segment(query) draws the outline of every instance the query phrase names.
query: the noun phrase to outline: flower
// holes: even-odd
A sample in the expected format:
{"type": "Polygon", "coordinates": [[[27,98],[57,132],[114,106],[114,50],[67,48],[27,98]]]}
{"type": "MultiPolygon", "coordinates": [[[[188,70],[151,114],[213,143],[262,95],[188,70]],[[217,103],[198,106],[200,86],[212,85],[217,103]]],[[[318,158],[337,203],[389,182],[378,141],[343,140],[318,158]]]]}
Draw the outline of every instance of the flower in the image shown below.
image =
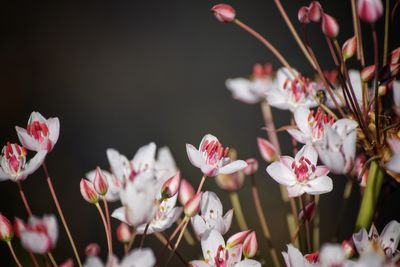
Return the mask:
{"type": "Polygon", "coordinates": [[[309,12],[309,8],[305,6],[302,6],[298,11],[298,18],[299,22],[303,24],[307,24],[310,23],[309,12]]]}
{"type": "Polygon", "coordinates": [[[329,173],[329,169],[325,166],[316,166],[318,155],[314,148],[310,145],[305,145],[296,155],[294,159],[288,156],[284,156],[280,157],[280,161],[274,162],[267,167],[267,171],[270,176],[279,183],[286,186],[288,191],[289,197],[296,197],[306,193],[313,195],[317,195],[329,192],[333,189],[332,180],[326,175],[329,173]]]}
{"type": "Polygon", "coordinates": [[[356,150],[356,129],[358,125],[354,120],[348,119],[340,119],[331,126],[327,125],[325,127],[325,132],[324,136],[319,143],[315,146],[318,152],[321,161],[335,174],[347,174],[352,168],[354,163],[356,150]]]}
{"type": "Polygon", "coordinates": [[[221,234],[218,231],[212,230],[201,238],[201,245],[203,253],[204,261],[198,260],[192,261],[190,262],[191,266],[196,267],[203,267],[212,266],[216,267],[220,266],[231,267],[261,267],[261,265],[258,261],[246,259],[242,261],[242,245],[240,244],[234,247],[227,247],[223,238],[221,234]]]}
{"type": "Polygon", "coordinates": [[[2,240],[6,242],[8,242],[12,239],[14,235],[14,231],[11,223],[5,216],[0,213],[0,240],[2,240]]]}
{"type": "Polygon", "coordinates": [[[178,171],[175,175],[167,180],[163,185],[161,190],[161,194],[163,199],[168,198],[170,198],[176,195],[178,192],[180,184],[181,176],[180,171],[178,171]]]}
{"type": "Polygon", "coordinates": [[[185,216],[190,218],[194,216],[199,212],[200,208],[201,201],[203,193],[202,192],[198,192],[198,193],[188,200],[184,207],[184,212],[185,216]]]}
{"type": "Polygon", "coordinates": [[[264,160],[268,163],[274,161],[278,159],[278,154],[275,147],[272,143],[265,139],[258,137],[257,140],[257,144],[261,155],[264,160]]]}
{"type": "Polygon", "coordinates": [[[347,40],[344,44],[342,48],[342,53],[344,60],[346,60],[350,58],[355,54],[357,47],[357,40],[356,36],[353,36],[353,37],[347,40]]]}
{"type": "Polygon", "coordinates": [[[321,4],[317,1],[312,1],[309,6],[309,19],[314,22],[318,22],[321,18],[322,9],[321,4]]]}
{"type": "Polygon", "coordinates": [[[4,146],[2,150],[2,154],[0,160],[0,182],[8,179],[15,182],[26,179],[29,175],[35,172],[42,164],[46,156],[47,152],[43,150],[36,153],[36,154],[32,159],[27,162],[26,159],[27,152],[25,148],[18,145],[19,144],[11,143],[7,142],[6,146],[4,146]]]}
{"type": "Polygon", "coordinates": [[[38,112],[32,112],[28,121],[27,127],[26,129],[16,126],[16,130],[21,144],[29,150],[36,151],[38,152],[42,150],[51,151],[56,143],[59,137],[60,125],[58,118],[52,118],[46,119],[38,112]]]}
{"type": "Polygon", "coordinates": [[[56,217],[53,215],[44,215],[41,219],[37,217],[33,216],[30,217],[26,225],[21,219],[16,218],[15,223],[16,235],[21,239],[22,245],[25,249],[34,253],[43,254],[50,252],[51,250],[55,248],[58,237],[58,227],[56,217]]]}
{"type": "Polygon", "coordinates": [[[322,23],[321,25],[323,33],[329,38],[333,39],[334,37],[335,39],[339,32],[339,26],[336,20],[331,16],[325,13],[323,13],[322,16],[322,23]]]}
{"type": "Polygon", "coordinates": [[[291,244],[290,244],[288,245],[287,246],[287,252],[282,252],[283,257],[286,265],[288,267],[310,267],[314,265],[308,261],[301,253],[300,251],[291,244]]]}
{"type": "Polygon", "coordinates": [[[243,243],[243,253],[246,258],[250,258],[254,257],[258,250],[258,243],[255,231],[253,231],[249,233],[243,243]]]}
{"type": "Polygon", "coordinates": [[[225,85],[232,93],[233,98],[245,103],[250,104],[254,104],[259,102],[265,99],[267,91],[276,86],[271,76],[272,72],[272,64],[267,64],[264,66],[260,64],[256,64],[254,67],[253,72],[251,79],[241,78],[234,78],[226,80],[225,85]]]}
{"type": "Polygon", "coordinates": [[[108,190],[108,186],[109,188],[108,182],[105,176],[99,167],[97,167],[93,183],[95,189],[98,194],[102,196],[105,196],[108,190]]]}
{"type": "Polygon", "coordinates": [[[229,23],[227,22],[232,22],[235,18],[236,14],[235,9],[231,6],[227,4],[218,4],[214,6],[213,6],[211,10],[214,14],[214,15],[220,22],[229,23]]]}
{"type": "Polygon", "coordinates": [[[122,243],[129,243],[129,242],[131,239],[133,234],[129,226],[125,223],[120,223],[116,230],[116,233],[118,241],[122,243]]]}
{"type": "Polygon", "coordinates": [[[357,5],[357,9],[359,17],[364,21],[370,23],[374,23],[377,19],[381,17],[383,13],[383,5],[381,0],[358,0],[357,5]]]}
{"type": "Polygon", "coordinates": [[[191,220],[194,229],[197,235],[201,237],[203,235],[208,231],[213,229],[217,231],[223,235],[228,231],[231,225],[233,213],[233,211],[231,208],[223,217],[223,207],[221,202],[217,195],[213,192],[207,191],[203,193],[201,201],[200,215],[195,215],[191,220]]]}
{"type": "MultiPolygon", "coordinates": [[[[100,169],[106,180],[108,185],[108,189],[104,197],[109,202],[113,202],[119,200],[120,191],[122,187],[120,180],[118,180],[116,176],[113,175],[109,172],[105,170],[101,169],[100,169]]],[[[95,178],[96,174],[96,170],[92,170],[86,174],[86,178],[92,183],[94,183],[95,178]]]]}
{"type": "Polygon", "coordinates": [[[258,162],[257,160],[253,158],[250,158],[246,160],[246,162],[248,165],[243,171],[244,174],[247,175],[254,175],[258,170],[258,162]]]}
{"type": "MultiPolygon", "coordinates": [[[[243,185],[245,180],[245,176],[244,171],[249,168],[249,163],[247,167],[242,170],[229,174],[219,174],[215,177],[215,181],[218,186],[222,189],[229,192],[233,192],[239,190],[243,185]]],[[[230,149],[228,155],[228,157],[232,160],[236,160],[237,158],[237,154],[235,149],[230,149]]],[[[248,163],[247,161],[245,162],[248,163]]]]}
{"type": "Polygon", "coordinates": [[[187,180],[183,179],[182,180],[180,186],[178,195],[180,203],[184,206],[194,195],[195,193],[195,191],[193,187],[187,180]]]}
{"type": "Polygon", "coordinates": [[[216,137],[210,134],[206,134],[203,138],[199,146],[199,149],[196,149],[192,144],[186,144],[186,148],[188,157],[191,163],[196,167],[200,168],[204,175],[211,176],[215,176],[219,174],[230,174],[243,169],[247,166],[246,162],[242,160],[237,160],[233,161],[227,156],[229,151],[229,147],[223,148],[221,144],[216,137]]]}
{"type": "Polygon", "coordinates": [[[83,198],[88,202],[92,204],[94,204],[98,203],[99,197],[99,196],[94,187],[92,183],[87,180],[82,178],[80,182],[80,191],[83,198]]]}
{"type": "Polygon", "coordinates": [[[365,229],[361,229],[358,233],[353,234],[353,241],[358,253],[362,255],[367,253],[374,252],[381,252],[389,258],[394,258],[400,255],[397,250],[398,245],[400,240],[400,223],[393,220],[386,225],[382,231],[380,235],[374,225],[371,226],[369,235],[365,229]]]}
{"type": "Polygon", "coordinates": [[[113,255],[108,259],[105,265],[98,256],[91,256],[87,257],[84,266],[87,267],[152,267],[156,264],[156,259],[153,252],[150,248],[145,248],[141,249],[135,249],[125,256],[119,264],[118,259],[113,255]]]}

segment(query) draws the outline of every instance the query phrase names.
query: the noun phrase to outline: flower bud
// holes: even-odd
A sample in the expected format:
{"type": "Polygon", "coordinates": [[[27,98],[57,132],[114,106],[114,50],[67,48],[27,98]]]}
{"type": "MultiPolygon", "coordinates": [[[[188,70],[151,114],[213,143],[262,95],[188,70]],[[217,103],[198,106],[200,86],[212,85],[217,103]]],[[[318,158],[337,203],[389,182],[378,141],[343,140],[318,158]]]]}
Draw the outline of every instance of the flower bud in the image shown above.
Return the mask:
{"type": "Polygon", "coordinates": [[[358,14],[361,20],[365,21],[363,22],[373,23],[380,17],[382,16],[383,12],[383,5],[381,0],[358,0],[357,4],[357,8],[358,14]]]}
{"type": "Polygon", "coordinates": [[[342,247],[342,249],[347,258],[351,258],[355,253],[355,251],[354,246],[352,241],[348,242],[350,241],[344,240],[341,245],[342,247]]]}
{"type": "Polygon", "coordinates": [[[391,58],[390,63],[393,64],[397,64],[399,62],[400,56],[400,47],[392,51],[391,56],[391,58]]]}
{"type": "Polygon", "coordinates": [[[361,78],[363,82],[368,82],[374,78],[375,74],[375,65],[371,65],[366,67],[361,71],[361,78]]]}
{"type": "Polygon", "coordinates": [[[80,185],[80,189],[82,197],[88,202],[94,204],[96,204],[97,203],[99,198],[97,193],[94,188],[93,184],[91,184],[88,180],[84,179],[81,179],[80,185]]]}
{"type": "Polygon", "coordinates": [[[252,230],[244,230],[246,231],[239,232],[233,235],[228,239],[226,245],[227,243],[227,248],[231,248],[243,243],[244,241],[251,231],[252,230]]]}
{"type": "Polygon", "coordinates": [[[243,253],[246,258],[250,258],[254,257],[258,250],[258,244],[255,231],[252,231],[245,239],[243,243],[243,253]]]}
{"type": "Polygon", "coordinates": [[[314,201],[311,202],[307,204],[306,205],[305,209],[301,209],[301,210],[298,216],[299,218],[299,220],[306,221],[311,221],[314,217],[316,213],[316,205],[314,201]]]}
{"type": "Polygon", "coordinates": [[[258,137],[257,140],[258,147],[263,158],[267,163],[278,160],[278,156],[275,148],[274,145],[265,139],[258,137]]]}
{"type": "Polygon", "coordinates": [[[253,158],[246,159],[247,167],[243,169],[243,173],[246,175],[253,175],[257,172],[258,168],[258,162],[257,160],[253,158]]]}
{"type": "Polygon", "coordinates": [[[317,1],[313,1],[309,6],[309,18],[312,22],[316,22],[320,21],[321,18],[322,8],[319,2],[317,1]]]}
{"type": "Polygon", "coordinates": [[[170,198],[176,195],[177,191],[178,193],[181,178],[181,174],[179,170],[175,175],[167,180],[163,185],[161,191],[162,198],[167,199],[165,198],[170,198]]]}
{"type": "Polygon", "coordinates": [[[357,40],[356,36],[353,37],[347,40],[344,44],[342,48],[342,52],[343,58],[345,61],[350,58],[355,54],[357,46],[357,40]]]}
{"type": "Polygon", "coordinates": [[[85,254],[87,257],[91,257],[100,255],[100,246],[96,243],[90,243],[90,244],[86,246],[85,250],[85,254]]]}
{"type": "Polygon", "coordinates": [[[235,18],[236,14],[235,9],[231,6],[227,4],[218,4],[214,6],[213,6],[211,10],[214,14],[214,15],[220,22],[229,23],[227,22],[232,22],[235,18]]]}
{"type": "Polygon", "coordinates": [[[73,267],[74,265],[74,263],[72,259],[70,258],[66,260],[66,261],[59,265],[59,267],[73,267]]]}
{"type": "Polygon", "coordinates": [[[331,39],[336,38],[339,32],[339,26],[336,20],[331,16],[325,13],[323,13],[322,18],[322,30],[326,37],[331,38],[331,39]]]}
{"type": "Polygon", "coordinates": [[[202,192],[200,192],[195,195],[188,201],[187,202],[184,207],[184,214],[188,217],[192,217],[198,213],[199,212],[202,195],[202,192]]]}
{"type": "Polygon", "coordinates": [[[13,227],[10,221],[4,216],[0,213],[0,239],[6,242],[8,242],[12,239],[14,234],[13,227]]]}
{"type": "Polygon", "coordinates": [[[180,203],[184,206],[190,199],[194,196],[195,192],[194,188],[192,186],[187,180],[183,179],[182,179],[179,190],[179,195],[178,195],[180,203]]]}
{"type": "Polygon", "coordinates": [[[132,236],[132,232],[129,226],[125,223],[119,223],[121,224],[117,227],[116,232],[117,238],[119,242],[123,243],[127,243],[131,240],[132,236]]]}
{"type": "Polygon", "coordinates": [[[231,174],[219,174],[215,177],[215,181],[220,188],[226,191],[230,192],[234,192],[238,190],[243,186],[245,178],[245,176],[243,171],[238,171],[231,174]]]}
{"type": "Polygon", "coordinates": [[[95,189],[98,194],[103,196],[107,193],[108,189],[108,183],[106,178],[104,174],[100,168],[98,166],[96,169],[95,177],[93,181],[93,184],[95,189]]]}
{"type": "Polygon", "coordinates": [[[298,14],[298,18],[299,22],[303,24],[307,24],[310,23],[309,14],[309,8],[305,6],[303,6],[299,9],[298,14]]]}

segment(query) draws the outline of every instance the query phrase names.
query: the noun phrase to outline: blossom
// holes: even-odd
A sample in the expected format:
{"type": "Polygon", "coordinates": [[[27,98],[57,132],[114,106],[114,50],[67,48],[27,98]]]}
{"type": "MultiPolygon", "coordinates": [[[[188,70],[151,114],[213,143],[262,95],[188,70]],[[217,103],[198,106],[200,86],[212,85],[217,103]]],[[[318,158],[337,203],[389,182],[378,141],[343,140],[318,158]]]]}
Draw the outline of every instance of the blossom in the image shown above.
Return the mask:
{"type": "Polygon", "coordinates": [[[231,6],[227,4],[218,4],[214,6],[213,6],[211,10],[214,14],[215,17],[221,22],[222,22],[226,23],[231,22],[235,19],[236,13],[235,9],[231,6]]]}
{"type": "Polygon", "coordinates": [[[196,167],[200,168],[203,173],[208,176],[215,176],[219,174],[230,174],[243,169],[247,166],[246,162],[242,160],[236,160],[232,161],[229,157],[225,157],[228,155],[229,149],[228,147],[224,148],[223,147],[216,137],[210,134],[206,134],[203,138],[199,146],[199,149],[196,149],[192,144],[186,144],[186,148],[188,157],[191,163],[196,167]]]}
{"type": "Polygon", "coordinates": [[[294,245],[289,244],[288,246],[287,244],[287,252],[282,252],[283,257],[286,265],[288,267],[310,267],[314,265],[308,261],[301,253],[298,249],[293,246],[294,245]]]}
{"type": "Polygon", "coordinates": [[[383,12],[383,5],[381,0],[358,0],[357,5],[357,9],[359,17],[364,21],[370,23],[374,23],[378,18],[382,16],[383,12]]]}
{"type": "Polygon", "coordinates": [[[52,118],[46,119],[38,112],[32,112],[28,121],[27,127],[26,129],[16,126],[16,130],[21,144],[29,150],[36,151],[38,152],[42,150],[51,151],[56,143],[59,137],[60,125],[58,118],[52,118]]]}
{"type": "Polygon", "coordinates": [[[327,37],[332,39],[337,37],[336,36],[338,35],[339,31],[339,26],[336,20],[331,16],[325,13],[323,13],[322,16],[322,22],[321,27],[323,32],[327,37]]]}
{"type": "Polygon", "coordinates": [[[44,254],[50,251],[55,248],[58,237],[58,227],[56,217],[53,215],[45,215],[41,218],[33,216],[30,217],[26,225],[21,219],[16,218],[15,221],[16,234],[21,240],[22,246],[27,250],[36,253],[40,254],[44,254]]]}
{"type": "Polygon", "coordinates": [[[348,119],[339,120],[331,126],[327,125],[325,127],[325,132],[324,136],[319,143],[315,146],[318,152],[321,161],[335,174],[345,174],[351,171],[354,163],[356,150],[356,129],[358,125],[354,120],[348,119]]]}
{"type": "Polygon", "coordinates": [[[201,237],[203,235],[208,231],[213,229],[217,231],[222,234],[225,234],[229,229],[231,225],[233,213],[232,209],[227,212],[223,216],[223,207],[221,202],[217,195],[213,192],[207,191],[203,193],[201,201],[200,215],[195,215],[191,220],[194,229],[197,235],[201,237]]]}
{"type": "Polygon", "coordinates": [[[119,263],[117,258],[113,255],[107,259],[106,265],[100,259],[97,255],[87,257],[84,266],[87,267],[152,267],[156,264],[156,259],[153,252],[150,248],[145,248],[141,249],[135,249],[125,256],[120,263],[119,263]]]}
{"type": "Polygon", "coordinates": [[[278,154],[275,147],[272,143],[265,139],[260,137],[258,137],[257,140],[257,144],[261,155],[264,160],[269,163],[270,162],[277,160],[278,156],[278,154]]]}
{"type": "Polygon", "coordinates": [[[257,261],[248,259],[242,260],[242,244],[232,247],[227,247],[223,238],[221,234],[218,231],[212,230],[201,238],[201,245],[203,253],[204,261],[199,260],[195,260],[190,262],[191,266],[196,267],[222,266],[229,267],[261,267],[261,264],[257,261]]]}
{"type": "Polygon", "coordinates": [[[27,162],[26,158],[27,152],[25,148],[18,145],[18,144],[8,142],[2,149],[2,154],[0,158],[0,182],[8,179],[15,182],[26,179],[29,175],[35,172],[42,164],[46,156],[47,152],[43,150],[36,153],[34,157],[27,162]]]}
{"type": "Polygon", "coordinates": [[[267,100],[270,105],[276,108],[284,110],[289,110],[293,112],[298,106],[302,106],[313,107],[317,105],[317,104],[313,99],[306,87],[307,82],[293,69],[295,76],[286,68],[282,68],[277,71],[276,86],[272,88],[266,92],[267,96],[267,100]]]}
{"type": "MultiPolygon", "coordinates": [[[[101,169],[102,174],[104,175],[108,184],[108,189],[106,194],[105,195],[105,199],[109,202],[113,202],[119,200],[120,191],[122,187],[120,180],[118,180],[116,176],[113,175],[109,172],[105,170],[101,169]]],[[[96,170],[92,170],[86,174],[86,178],[92,183],[93,183],[95,178],[96,172],[96,170]]]]}
{"type": "Polygon", "coordinates": [[[329,173],[329,169],[325,166],[316,166],[318,155],[314,148],[310,145],[305,145],[296,155],[294,159],[289,156],[284,156],[280,157],[280,161],[274,162],[267,167],[267,171],[270,176],[279,183],[287,187],[289,197],[296,197],[306,193],[313,195],[317,195],[329,192],[333,189],[332,180],[326,175],[329,173]]]}

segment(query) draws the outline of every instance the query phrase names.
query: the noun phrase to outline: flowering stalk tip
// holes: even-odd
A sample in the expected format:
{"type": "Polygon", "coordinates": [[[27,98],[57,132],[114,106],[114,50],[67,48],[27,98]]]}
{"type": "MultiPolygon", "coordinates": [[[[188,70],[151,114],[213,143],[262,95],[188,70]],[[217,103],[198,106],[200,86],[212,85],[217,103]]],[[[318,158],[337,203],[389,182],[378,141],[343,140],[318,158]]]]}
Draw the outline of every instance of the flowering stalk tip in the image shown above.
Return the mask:
{"type": "Polygon", "coordinates": [[[250,232],[243,242],[243,253],[246,258],[250,258],[254,257],[258,250],[258,243],[255,231],[250,232]]]}
{"type": "Polygon", "coordinates": [[[323,33],[329,38],[332,39],[336,38],[339,32],[339,26],[335,18],[325,13],[323,13],[322,18],[322,25],[321,25],[323,33]]]}
{"type": "Polygon", "coordinates": [[[227,4],[217,4],[211,8],[211,10],[214,14],[215,17],[221,22],[226,23],[231,22],[235,19],[236,13],[235,9],[231,6],[227,4]]]}
{"type": "Polygon", "coordinates": [[[80,189],[82,197],[88,202],[94,204],[98,203],[99,197],[92,183],[91,183],[87,180],[82,178],[80,182],[80,189]]]}
{"type": "Polygon", "coordinates": [[[95,177],[93,183],[94,188],[99,195],[104,196],[106,195],[109,186],[106,178],[100,167],[97,167],[96,170],[95,177]]]}
{"type": "Polygon", "coordinates": [[[162,198],[165,199],[175,196],[179,189],[180,182],[181,178],[181,174],[179,170],[175,175],[167,180],[163,185],[161,190],[162,198]]]}
{"type": "Polygon", "coordinates": [[[14,234],[13,227],[11,223],[5,216],[0,213],[0,239],[6,242],[8,242],[12,239],[14,234]]]}

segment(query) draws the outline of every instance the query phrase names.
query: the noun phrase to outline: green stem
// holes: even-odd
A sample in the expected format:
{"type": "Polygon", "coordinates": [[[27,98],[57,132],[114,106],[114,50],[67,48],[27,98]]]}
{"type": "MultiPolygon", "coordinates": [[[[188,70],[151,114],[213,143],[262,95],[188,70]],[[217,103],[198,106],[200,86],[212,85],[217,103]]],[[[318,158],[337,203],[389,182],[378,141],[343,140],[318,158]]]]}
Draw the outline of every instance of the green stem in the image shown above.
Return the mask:
{"type": "Polygon", "coordinates": [[[234,210],[234,214],[237,221],[240,229],[241,229],[241,231],[247,230],[248,228],[243,212],[240,202],[239,195],[235,192],[231,192],[230,194],[230,198],[232,206],[234,210]]]}
{"type": "Polygon", "coordinates": [[[378,199],[382,184],[384,175],[384,171],[379,165],[378,161],[372,161],[370,165],[366,187],[364,193],[358,215],[356,223],[356,231],[363,228],[368,229],[370,225],[375,211],[375,207],[378,199]]]}

